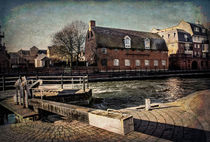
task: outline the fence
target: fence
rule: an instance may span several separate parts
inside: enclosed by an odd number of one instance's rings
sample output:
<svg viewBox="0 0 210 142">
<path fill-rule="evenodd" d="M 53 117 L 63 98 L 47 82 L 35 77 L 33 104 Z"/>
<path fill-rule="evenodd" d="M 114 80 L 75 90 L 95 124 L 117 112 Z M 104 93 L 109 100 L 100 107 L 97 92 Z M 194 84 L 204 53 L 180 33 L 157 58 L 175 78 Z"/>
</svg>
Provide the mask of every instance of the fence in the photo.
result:
<svg viewBox="0 0 210 142">
<path fill-rule="evenodd" d="M 63 90 L 64 84 L 71 84 L 73 87 L 76 83 L 77 84 L 83 85 L 83 88 L 88 88 L 88 76 L 66 76 L 62 75 L 56 76 L 41 76 L 35 75 L 37 76 L 26 76 L 27 80 L 29 80 L 33 82 L 33 80 L 35 81 L 40 79 L 42 80 L 44 84 L 60 84 Z M 6 76 L 2 76 L 0 82 L 0 89 L 4 91 L 5 90 L 10 89 L 14 89 L 15 86 L 14 85 L 16 81 L 20 78 L 22 77 L 20 76 L 16 76 L 12 77 Z"/>
</svg>

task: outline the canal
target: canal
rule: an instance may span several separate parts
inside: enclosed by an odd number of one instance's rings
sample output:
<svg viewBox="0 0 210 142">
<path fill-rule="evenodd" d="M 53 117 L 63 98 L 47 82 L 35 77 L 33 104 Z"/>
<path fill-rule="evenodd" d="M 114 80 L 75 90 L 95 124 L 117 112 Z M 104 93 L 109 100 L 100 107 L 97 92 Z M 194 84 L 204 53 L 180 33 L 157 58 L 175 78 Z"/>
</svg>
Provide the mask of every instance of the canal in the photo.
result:
<svg viewBox="0 0 210 142">
<path fill-rule="evenodd" d="M 94 104 L 93 108 L 105 109 L 109 108 L 114 109 L 119 109 L 123 108 L 136 106 L 144 104 L 144 99 L 146 98 L 150 98 L 152 102 L 152 103 L 169 102 L 174 101 L 180 98 L 192 93 L 196 91 L 208 89 L 210 89 L 210 79 L 209 77 L 205 78 L 180 78 L 177 77 L 173 78 L 161 79 L 149 80 L 145 80 L 125 81 L 105 82 L 101 82 L 91 83 L 90 86 L 93 90 L 93 97 L 100 98 L 101 98 L 101 102 L 97 104 Z"/>
</svg>

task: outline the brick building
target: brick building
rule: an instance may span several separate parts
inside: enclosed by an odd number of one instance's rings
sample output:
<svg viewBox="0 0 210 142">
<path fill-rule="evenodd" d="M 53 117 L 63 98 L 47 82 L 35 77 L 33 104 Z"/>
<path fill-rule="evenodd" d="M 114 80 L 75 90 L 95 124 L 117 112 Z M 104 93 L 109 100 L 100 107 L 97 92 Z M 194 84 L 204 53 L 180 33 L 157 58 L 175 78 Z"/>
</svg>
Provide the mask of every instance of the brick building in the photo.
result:
<svg viewBox="0 0 210 142">
<path fill-rule="evenodd" d="M 95 21 L 90 21 L 89 25 L 89 29 L 87 33 L 85 47 L 85 56 L 86 60 L 89 65 L 95 66 L 101 71 L 136 70 L 168 70 L 168 50 L 164 40 L 157 34 L 153 33 L 136 31 L 120 29 L 101 27 L 96 26 Z"/>
<path fill-rule="evenodd" d="M 1 33 L 1 25 L 0 27 L 0 73 L 5 72 L 7 72 L 9 69 L 9 56 L 6 50 L 5 42 L 4 44 L 2 44 L 2 40 L 4 37 L 4 33 Z"/>
<path fill-rule="evenodd" d="M 205 69 L 210 68 L 210 64 L 209 47 L 209 43 L 208 39 L 207 30 L 204 26 L 198 23 L 196 24 L 183 21 L 182 21 L 176 26 L 175 26 L 168 28 L 160 30 L 161 29 L 153 29 L 152 31 L 153 33 L 157 33 L 162 37 L 163 37 L 168 47 L 169 52 L 169 67 L 172 69 L 188 69 L 186 70 L 194 69 L 198 69 L 202 70 Z"/>
</svg>

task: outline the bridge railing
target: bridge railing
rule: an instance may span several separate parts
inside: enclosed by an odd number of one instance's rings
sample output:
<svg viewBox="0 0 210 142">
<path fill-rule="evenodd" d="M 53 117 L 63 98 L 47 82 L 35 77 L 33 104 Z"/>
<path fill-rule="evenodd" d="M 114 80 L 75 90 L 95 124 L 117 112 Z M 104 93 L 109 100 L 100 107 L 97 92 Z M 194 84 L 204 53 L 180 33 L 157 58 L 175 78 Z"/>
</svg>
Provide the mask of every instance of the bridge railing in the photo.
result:
<svg viewBox="0 0 210 142">
<path fill-rule="evenodd" d="M 60 84 L 61 88 L 63 89 L 65 86 L 65 84 L 71 84 L 72 88 L 72 89 L 77 86 L 80 85 L 80 86 L 84 86 L 85 88 L 89 88 L 88 80 L 88 76 L 65 76 L 61 75 L 55 76 L 41 76 L 35 75 L 37 76 L 27 76 L 26 78 L 32 82 L 34 82 L 40 79 L 41 80 L 43 81 L 43 84 Z M 15 87 L 14 85 L 17 80 L 21 78 L 21 76 L 16 76 L 12 77 L 2 76 L 0 79 L 0 90 L 14 89 Z"/>
</svg>

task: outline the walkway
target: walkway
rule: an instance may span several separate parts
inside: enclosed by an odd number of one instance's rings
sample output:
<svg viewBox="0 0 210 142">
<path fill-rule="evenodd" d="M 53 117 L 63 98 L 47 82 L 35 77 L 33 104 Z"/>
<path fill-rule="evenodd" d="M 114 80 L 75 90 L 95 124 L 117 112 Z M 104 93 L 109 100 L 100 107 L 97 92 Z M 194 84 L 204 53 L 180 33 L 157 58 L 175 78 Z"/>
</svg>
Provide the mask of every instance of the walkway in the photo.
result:
<svg viewBox="0 0 210 142">
<path fill-rule="evenodd" d="M 39 121 L 23 123 L 8 125 L 0 126 L 0 141 L 15 141 L 20 142 L 37 141 L 84 141 L 84 142 L 88 141 L 92 142 L 97 141 L 137 141 L 161 141 L 189 141 L 189 142 L 193 141 L 206 142 L 210 141 L 210 118 L 208 117 L 210 114 L 210 109 L 209 105 L 210 101 L 210 90 L 206 90 L 197 92 L 179 100 L 173 103 L 162 104 L 158 107 L 150 111 L 146 111 L 140 107 L 123 109 L 121 111 L 132 114 L 134 117 L 135 131 L 128 134 L 124 136 L 120 135 L 100 129 L 78 121 L 74 121 L 68 122 L 63 120 L 57 121 L 53 123 L 48 123 Z"/>
</svg>

